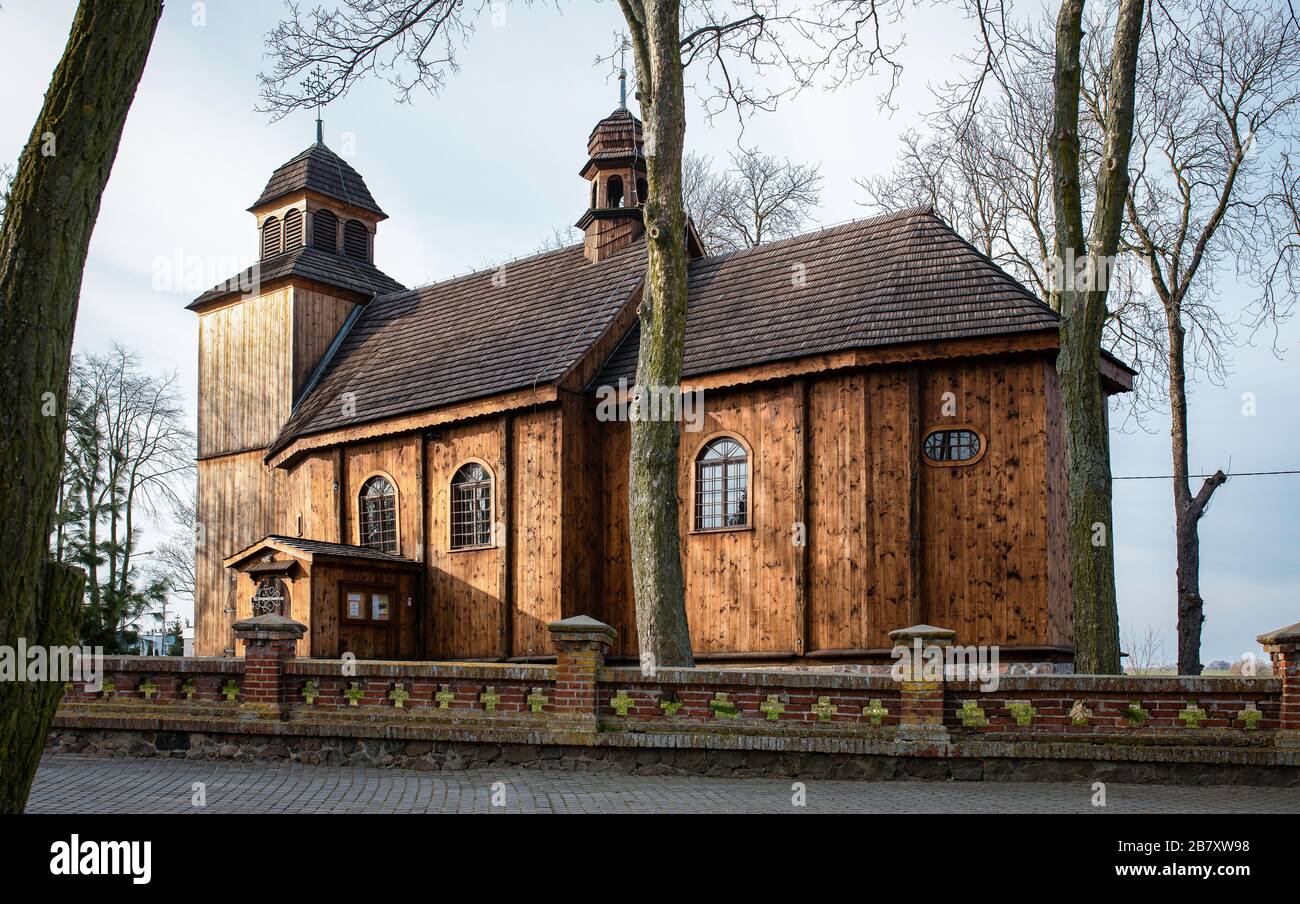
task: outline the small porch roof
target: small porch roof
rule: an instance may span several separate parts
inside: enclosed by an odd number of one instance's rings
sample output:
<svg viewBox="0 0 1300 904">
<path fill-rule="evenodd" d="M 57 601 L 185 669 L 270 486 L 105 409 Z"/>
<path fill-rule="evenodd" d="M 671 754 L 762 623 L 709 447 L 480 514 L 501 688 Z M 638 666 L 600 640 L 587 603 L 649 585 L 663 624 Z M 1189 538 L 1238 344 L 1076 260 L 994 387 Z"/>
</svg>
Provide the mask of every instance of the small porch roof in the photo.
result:
<svg viewBox="0 0 1300 904">
<path fill-rule="evenodd" d="M 289 537 L 281 535 L 268 535 L 262 539 L 223 560 L 223 567 L 246 571 L 253 571 L 258 568 L 257 561 L 268 552 L 278 552 L 309 563 L 319 560 L 339 561 L 372 565 L 380 564 L 418 571 L 423 566 L 420 562 L 371 548 L 298 537 Z"/>
</svg>

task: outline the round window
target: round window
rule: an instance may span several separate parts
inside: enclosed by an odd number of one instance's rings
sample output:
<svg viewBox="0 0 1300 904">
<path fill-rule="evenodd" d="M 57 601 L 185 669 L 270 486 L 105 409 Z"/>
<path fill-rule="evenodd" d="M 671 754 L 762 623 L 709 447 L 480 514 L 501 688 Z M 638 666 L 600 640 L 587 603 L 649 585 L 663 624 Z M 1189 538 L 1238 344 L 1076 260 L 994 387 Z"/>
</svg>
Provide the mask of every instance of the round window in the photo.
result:
<svg viewBox="0 0 1300 904">
<path fill-rule="evenodd" d="M 931 430 L 925 437 L 923 444 L 923 453 L 928 461 L 939 464 L 955 464 L 972 462 L 980 457 L 983 450 L 982 436 L 973 429 L 965 428 Z"/>
</svg>

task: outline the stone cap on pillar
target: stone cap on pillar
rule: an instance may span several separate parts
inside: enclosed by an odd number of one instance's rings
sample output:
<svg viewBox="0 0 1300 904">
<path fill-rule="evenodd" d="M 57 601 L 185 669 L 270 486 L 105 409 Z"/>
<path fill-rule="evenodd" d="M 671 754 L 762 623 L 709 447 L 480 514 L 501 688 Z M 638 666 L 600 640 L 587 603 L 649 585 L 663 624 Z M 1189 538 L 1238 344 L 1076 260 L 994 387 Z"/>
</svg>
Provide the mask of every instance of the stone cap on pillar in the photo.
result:
<svg viewBox="0 0 1300 904">
<path fill-rule="evenodd" d="M 897 629 L 890 631 L 889 636 L 895 643 L 911 646 L 916 639 L 920 639 L 923 645 L 947 646 L 953 644 L 955 637 L 955 631 L 926 624 L 921 624 L 913 626 Z"/>
<path fill-rule="evenodd" d="M 576 645 L 592 644 L 607 647 L 613 644 L 618 632 L 611 626 L 585 615 L 580 615 L 549 623 L 547 627 L 552 637 L 553 642 L 557 644 Z"/>
<path fill-rule="evenodd" d="M 1300 622 L 1257 636 L 1257 642 L 1264 646 L 1275 646 L 1291 644 L 1300 644 Z"/>
<path fill-rule="evenodd" d="M 237 638 L 244 641 L 255 640 L 297 640 L 304 636 L 307 629 L 305 625 L 288 617 L 276 614 L 270 613 L 237 621 L 232 627 Z"/>
</svg>

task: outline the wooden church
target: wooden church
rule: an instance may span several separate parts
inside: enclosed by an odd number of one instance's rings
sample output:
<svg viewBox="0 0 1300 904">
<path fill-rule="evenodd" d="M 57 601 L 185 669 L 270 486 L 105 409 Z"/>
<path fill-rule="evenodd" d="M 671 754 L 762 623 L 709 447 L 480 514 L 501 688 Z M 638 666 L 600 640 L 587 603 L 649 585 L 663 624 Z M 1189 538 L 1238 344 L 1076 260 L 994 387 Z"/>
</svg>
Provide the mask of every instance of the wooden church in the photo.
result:
<svg viewBox="0 0 1300 904">
<path fill-rule="evenodd" d="M 373 266 L 378 227 L 386 217 L 358 172 L 319 141 L 275 171 L 252 208 L 260 235 L 260 264 L 201 295 L 189 306 L 199 318 L 197 654 L 234 653 L 233 622 L 256 612 L 279 611 L 309 626 L 300 655 L 541 662 L 552 655 L 546 623 L 578 613 L 617 627 L 616 657 L 636 658 L 627 519 L 628 421 L 601 416 L 601 401 L 633 381 L 638 349 L 637 311 L 646 259 L 641 210 L 647 183 L 640 122 L 622 105 L 592 130 L 580 175 L 588 182 L 582 244 L 411 290 Z M 683 387 L 702 391 L 702 416 L 681 433 L 678 490 L 690 629 L 698 660 L 821 665 L 889 660 L 889 630 L 925 622 L 955 629 L 959 643 L 1001 644 L 1003 658 L 1069 662 L 1072 656 L 1064 440 L 1056 367 L 1057 315 L 928 210 L 916 208 L 719 256 L 693 241 Z M 1133 371 L 1105 355 L 1099 378 L 1111 393 L 1130 389 Z"/>
</svg>

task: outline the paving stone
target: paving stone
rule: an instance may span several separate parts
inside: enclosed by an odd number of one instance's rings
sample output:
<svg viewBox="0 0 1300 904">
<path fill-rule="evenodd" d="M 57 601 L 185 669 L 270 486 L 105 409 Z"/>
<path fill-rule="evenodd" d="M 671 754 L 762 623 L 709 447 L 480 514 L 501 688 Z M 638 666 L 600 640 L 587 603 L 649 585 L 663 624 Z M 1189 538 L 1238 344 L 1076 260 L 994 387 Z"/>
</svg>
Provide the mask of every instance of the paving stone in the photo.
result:
<svg viewBox="0 0 1300 904">
<path fill-rule="evenodd" d="M 232 760 L 197 761 L 183 758 L 130 759 L 57 754 L 44 756 L 32 787 L 28 813 L 180 813 L 204 811 L 230 813 L 403 812 L 728 813 L 821 812 L 825 813 L 1072 812 L 1185 813 L 1300 812 L 1300 788 L 1107 784 L 1107 807 L 1093 808 L 1092 778 L 1078 782 L 874 781 L 718 777 L 562 771 L 558 769 L 483 768 L 440 772 L 294 763 L 245 763 Z M 195 781 L 205 783 L 206 807 L 192 805 Z M 494 786 L 505 788 L 505 807 L 493 807 Z M 806 807 L 795 807 L 796 785 L 802 785 Z"/>
</svg>

